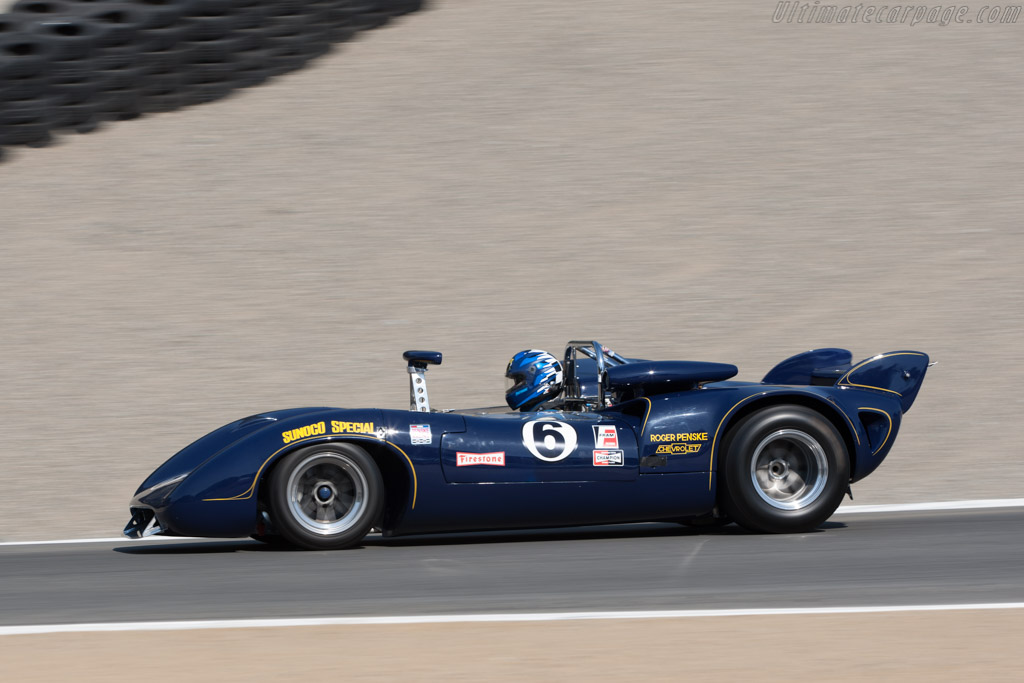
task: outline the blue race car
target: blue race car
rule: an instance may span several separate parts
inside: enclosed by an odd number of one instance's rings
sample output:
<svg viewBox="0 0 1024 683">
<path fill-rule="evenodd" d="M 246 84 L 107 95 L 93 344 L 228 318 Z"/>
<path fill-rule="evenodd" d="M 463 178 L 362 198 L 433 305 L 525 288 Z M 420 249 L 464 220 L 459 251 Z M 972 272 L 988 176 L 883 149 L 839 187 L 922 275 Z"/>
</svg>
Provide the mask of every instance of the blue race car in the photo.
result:
<svg viewBox="0 0 1024 683">
<path fill-rule="evenodd" d="M 389 536 L 421 533 L 672 520 L 695 525 L 735 522 L 752 531 L 772 533 L 806 532 L 831 517 L 852 484 L 873 472 L 890 451 L 904 415 L 915 400 L 930 362 L 926 354 L 914 351 L 886 352 L 853 365 L 850 351 L 834 348 L 812 350 L 789 358 L 772 369 L 760 383 L 729 381 L 738 371 L 734 365 L 686 361 L 651 361 L 625 358 L 594 341 L 572 341 L 560 361 L 544 351 L 521 351 L 508 365 L 507 408 L 431 411 L 425 377 L 428 366 L 441 364 L 440 352 L 407 351 L 411 410 L 303 408 L 256 414 L 219 428 L 178 452 L 144 481 L 130 503 L 131 520 L 123 532 L 133 539 L 151 535 L 254 538 L 315 549 L 352 547 L 374 528 Z"/>
</svg>

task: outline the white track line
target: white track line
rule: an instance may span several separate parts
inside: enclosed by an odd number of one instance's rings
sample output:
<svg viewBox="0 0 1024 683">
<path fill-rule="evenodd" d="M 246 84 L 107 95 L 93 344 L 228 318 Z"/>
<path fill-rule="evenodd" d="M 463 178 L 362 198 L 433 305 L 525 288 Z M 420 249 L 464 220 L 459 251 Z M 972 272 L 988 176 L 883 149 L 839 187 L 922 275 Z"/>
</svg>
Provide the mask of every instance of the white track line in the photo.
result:
<svg viewBox="0 0 1024 683">
<path fill-rule="evenodd" d="M 167 542 L 177 540 L 211 540 L 211 539 L 196 537 L 176 537 L 155 535 L 139 539 L 130 539 L 124 536 L 117 537 L 99 538 L 71 539 L 0 542 L 0 547 L 11 546 L 61 545 L 66 544 L 111 543 L 130 543 L 160 541 Z"/>
<path fill-rule="evenodd" d="M 880 513 L 894 512 L 945 511 L 979 509 L 1024 507 L 1024 497 L 1014 499 L 992 499 L 896 504 L 862 505 L 842 505 L 835 514 Z M 151 536 L 143 539 L 130 539 L 123 537 L 20 541 L 0 542 L 0 547 L 47 545 L 102 543 L 136 543 L 142 541 L 160 541 L 164 542 L 179 541 L 210 540 L 196 537 Z"/>
<path fill-rule="evenodd" d="M 1024 499 L 993 499 L 897 504 L 863 505 L 844 505 L 837 509 L 836 514 L 932 511 L 945 511 L 978 509 L 1024 507 Z"/>
<path fill-rule="evenodd" d="M 144 631 L 165 631 L 322 626 L 393 625 L 456 623 L 547 622 L 558 621 L 615 620 L 725 617 L 852 614 L 948 611 L 1024 609 L 1024 602 L 962 604 L 803 608 L 729 609 L 596 612 L 429 615 L 422 616 L 291 618 L 188 621 L 132 622 L 9 626 L 0 627 L 0 635 L 32 635 L 62 633 Z"/>
</svg>

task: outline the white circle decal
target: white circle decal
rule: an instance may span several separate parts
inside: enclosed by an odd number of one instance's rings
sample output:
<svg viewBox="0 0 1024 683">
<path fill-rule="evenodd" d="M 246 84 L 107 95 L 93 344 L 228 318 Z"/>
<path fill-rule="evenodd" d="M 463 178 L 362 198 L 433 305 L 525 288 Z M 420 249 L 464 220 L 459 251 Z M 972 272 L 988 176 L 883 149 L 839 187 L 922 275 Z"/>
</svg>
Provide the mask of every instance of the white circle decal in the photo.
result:
<svg viewBox="0 0 1024 683">
<path fill-rule="evenodd" d="M 537 458 L 547 462 L 557 462 L 566 458 L 575 450 L 578 440 L 577 434 L 573 427 L 563 422 L 547 419 L 529 421 L 524 424 L 522 432 L 523 442 L 526 448 Z"/>
</svg>

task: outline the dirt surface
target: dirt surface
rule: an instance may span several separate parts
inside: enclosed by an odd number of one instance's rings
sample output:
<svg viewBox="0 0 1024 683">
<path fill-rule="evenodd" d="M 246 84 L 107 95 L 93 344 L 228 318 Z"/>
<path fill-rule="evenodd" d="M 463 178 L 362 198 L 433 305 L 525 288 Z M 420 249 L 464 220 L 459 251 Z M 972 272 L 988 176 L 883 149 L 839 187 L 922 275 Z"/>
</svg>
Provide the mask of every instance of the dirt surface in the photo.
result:
<svg viewBox="0 0 1024 683">
<path fill-rule="evenodd" d="M 1015 423 L 1024 406 L 1018 350 L 1024 329 L 1024 280 L 1021 276 L 1024 136 L 1018 59 L 1023 25 L 805 25 L 772 23 L 775 2 L 587 2 L 448 0 L 355 41 L 307 69 L 211 105 L 121 123 L 44 149 L 12 150 L 0 166 L 0 442 L 0 540 L 117 534 L 127 520 L 126 502 L 145 475 L 177 449 L 223 422 L 263 410 L 302 405 L 405 407 L 407 381 L 400 355 L 407 348 L 441 349 L 446 364 L 430 373 L 435 407 L 494 405 L 502 400 L 504 364 L 521 348 L 559 349 L 569 338 L 596 338 L 632 356 L 735 362 L 743 379 L 758 379 L 778 360 L 811 347 L 845 345 L 859 357 L 901 348 L 922 349 L 938 359 L 886 465 L 854 490 L 859 503 L 1019 496 L 1024 478 Z"/>
<path fill-rule="evenodd" d="M 496 624 L 441 624 L 406 626 L 344 626 L 174 632 L 101 633 L 0 637 L 0 672 L 5 680 L 30 681 L 76 680 L 82 682 L 145 679 L 155 681 L 272 681 L 342 675 L 347 680 L 372 680 L 547 681 L 713 681 L 749 679 L 763 681 L 960 681 L 964 680 L 1017 681 L 1024 661 L 1018 647 L 1024 611 L 1007 611 L 775 617 L 722 617 L 693 619 Z"/>
</svg>

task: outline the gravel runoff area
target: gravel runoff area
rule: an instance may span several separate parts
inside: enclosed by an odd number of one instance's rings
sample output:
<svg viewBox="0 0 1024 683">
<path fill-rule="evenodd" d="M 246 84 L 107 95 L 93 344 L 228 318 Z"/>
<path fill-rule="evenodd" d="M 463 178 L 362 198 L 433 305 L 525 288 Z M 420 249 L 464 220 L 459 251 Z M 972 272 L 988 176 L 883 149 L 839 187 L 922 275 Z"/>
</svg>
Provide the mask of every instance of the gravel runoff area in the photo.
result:
<svg viewBox="0 0 1024 683">
<path fill-rule="evenodd" d="M 1024 21 L 1016 25 L 773 24 L 774 2 L 587 2 L 437 0 L 431 9 L 365 35 L 309 68 L 214 104 L 125 122 L 45 148 L 10 151 L 0 167 L 0 383 L 0 540 L 115 535 L 127 520 L 127 500 L 144 477 L 175 450 L 221 423 L 262 410 L 302 405 L 407 406 L 404 348 L 443 350 L 446 363 L 429 374 L 436 408 L 500 404 L 504 363 L 519 348 L 559 349 L 570 338 L 596 338 L 631 356 L 735 362 L 743 379 L 757 380 L 780 359 L 813 346 L 846 346 L 859 357 L 904 348 L 924 350 L 937 360 L 886 464 L 853 491 L 860 503 L 1019 496 L 1024 478 L 1016 420 L 1024 408 L 1019 347 L 1024 331 L 1021 224 L 1024 145 L 1019 58 Z"/>
<path fill-rule="evenodd" d="M 714 681 L 751 679 L 761 681 L 960 681 L 981 678 L 986 681 L 1018 681 L 1020 675 L 1019 634 L 1024 623 L 1022 610 L 850 615 L 729 617 L 691 619 L 498 624 L 436 624 L 409 626 L 346 626 L 174 632 L 95 633 L 0 637 L 0 673 L 9 672 L 7 679 L 26 682 L 72 680 L 83 683 L 138 679 L 139 674 L 152 681 L 279 681 L 283 679 L 329 677 L 343 671 L 346 680 L 389 681 L 405 678 L 435 681 Z"/>
</svg>

